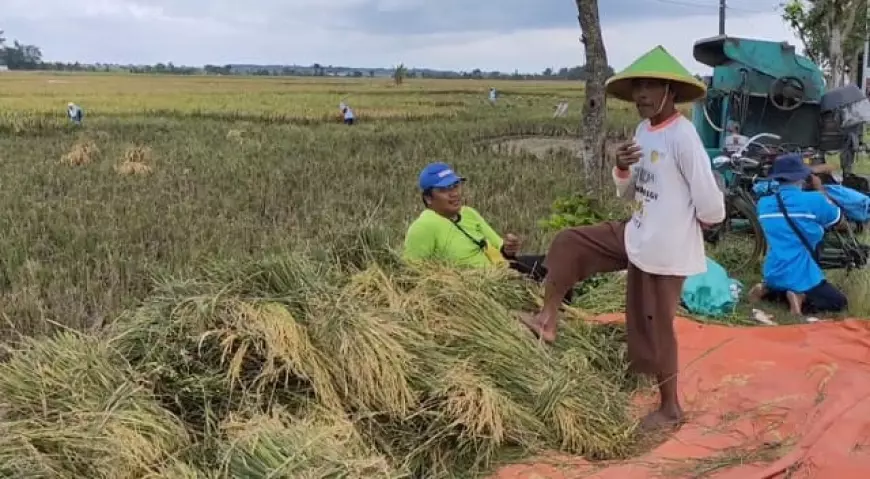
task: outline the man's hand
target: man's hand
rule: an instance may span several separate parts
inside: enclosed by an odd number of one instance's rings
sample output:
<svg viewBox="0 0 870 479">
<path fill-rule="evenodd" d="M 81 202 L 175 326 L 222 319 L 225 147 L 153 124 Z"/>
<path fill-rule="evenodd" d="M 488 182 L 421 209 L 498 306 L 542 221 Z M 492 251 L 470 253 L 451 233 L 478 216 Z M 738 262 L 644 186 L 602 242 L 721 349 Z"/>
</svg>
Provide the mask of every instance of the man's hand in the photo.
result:
<svg viewBox="0 0 870 479">
<path fill-rule="evenodd" d="M 833 174 L 836 170 L 833 165 L 827 164 L 819 164 L 810 166 L 812 173 L 816 175 L 823 174 Z"/>
<path fill-rule="evenodd" d="M 810 183 L 813 190 L 818 191 L 824 191 L 824 187 L 822 181 L 820 177 L 814 174 L 810 176 Z"/>
<path fill-rule="evenodd" d="M 632 140 L 621 145 L 617 148 L 616 155 L 616 165 L 619 170 L 628 170 L 631 166 L 639 161 L 642 157 L 642 148 Z"/>
<path fill-rule="evenodd" d="M 503 254 L 508 257 L 515 257 L 519 253 L 522 243 L 519 237 L 515 235 L 511 234 L 507 234 L 504 239 L 502 250 Z"/>
</svg>

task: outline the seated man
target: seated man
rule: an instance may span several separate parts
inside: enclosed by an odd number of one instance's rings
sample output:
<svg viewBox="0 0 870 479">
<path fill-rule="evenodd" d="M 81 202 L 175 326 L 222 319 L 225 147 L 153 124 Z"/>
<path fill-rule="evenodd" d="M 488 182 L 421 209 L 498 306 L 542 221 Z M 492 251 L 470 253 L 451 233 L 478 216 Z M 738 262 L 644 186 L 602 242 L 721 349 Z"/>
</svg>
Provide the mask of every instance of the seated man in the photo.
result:
<svg viewBox="0 0 870 479">
<path fill-rule="evenodd" d="M 475 209 L 463 205 L 461 184 L 466 180 L 456 175 L 449 165 L 442 163 L 431 163 L 423 169 L 419 177 L 419 184 L 425 209 L 410 226 L 406 234 L 403 257 L 407 260 L 438 260 L 469 267 L 507 266 L 526 275 L 539 282 L 545 277 L 546 271 L 543 266 L 544 256 L 519 256 L 521 241 L 516 235 L 508 234 L 502 239 Z"/>
<path fill-rule="evenodd" d="M 803 161 L 799 154 L 789 154 L 778 158 L 773 165 L 770 176 L 779 183 L 778 192 L 761 198 L 758 203 L 758 216 L 768 244 L 768 249 L 763 268 L 763 283 L 756 285 L 750 292 L 750 299 L 754 301 L 765 300 L 787 303 L 791 313 L 797 315 L 837 312 L 845 310 L 847 306 L 847 297 L 824 279 L 824 273 L 818 264 L 816 251 L 824 236 L 826 229 L 838 226 L 845 221 L 840 209 L 829 199 L 821 181 Z M 805 192 L 803 188 L 809 178 L 813 189 Z"/>
</svg>

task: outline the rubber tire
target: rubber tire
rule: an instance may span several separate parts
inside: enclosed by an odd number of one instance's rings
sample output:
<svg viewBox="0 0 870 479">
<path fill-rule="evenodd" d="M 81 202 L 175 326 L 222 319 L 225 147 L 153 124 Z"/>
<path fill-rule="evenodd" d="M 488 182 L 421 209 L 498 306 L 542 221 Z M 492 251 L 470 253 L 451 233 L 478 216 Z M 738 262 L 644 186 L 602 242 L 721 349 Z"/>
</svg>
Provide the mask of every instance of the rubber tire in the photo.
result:
<svg viewBox="0 0 870 479">
<path fill-rule="evenodd" d="M 754 239 L 753 248 L 751 254 L 747 255 L 746 259 L 735 267 L 735 270 L 742 271 L 760 264 L 763 257 L 766 251 L 766 240 L 760 223 L 758 219 L 757 210 L 754 204 L 750 203 L 745 199 L 739 196 L 733 196 L 726 199 L 726 222 L 730 222 L 733 212 L 737 212 L 748 221 L 751 231 L 750 233 Z"/>
</svg>

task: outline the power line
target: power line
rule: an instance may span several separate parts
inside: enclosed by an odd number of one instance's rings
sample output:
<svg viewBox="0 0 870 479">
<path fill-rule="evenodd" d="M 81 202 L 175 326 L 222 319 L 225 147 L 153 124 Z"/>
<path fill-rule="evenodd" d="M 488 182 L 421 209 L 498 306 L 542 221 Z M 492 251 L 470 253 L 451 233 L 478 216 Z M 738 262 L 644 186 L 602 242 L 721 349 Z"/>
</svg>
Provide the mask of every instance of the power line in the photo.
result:
<svg viewBox="0 0 870 479">
<path fill-rule="evenodd" d="M 771 6 L 769 11 L 745 8 L 741 6 L 734 6 L 726 0 L 712 0 L 713 3 L 703 2 L 700 0 L 653 0 L 662 4 L 678 6 L 697 9 L 717 9 L 719 18 L 719 34 L 724 36 L 725 32 L 726 15 L 728 11 L 751 13 L 769 13 L 774 11 L 779 7 L 775 6 Z"/>
<path fill-rule="evenodd" d="M 775 5 L 771 5 L 766 9 L 749 8 L 741 6 L 726 5 L 726 9 L 734 11 L 752 13 L 769 13 L 777 11 L 781 7 L 780 3 Z"/>
<path fill-rule="evenodd" d="M 722 8 L 716 3 L 705 3 L 698 0 L 654 0 L 655 2 L 664 4 L 691 8 L 695 8 L 709 10 Z M 769 10 L 752 9 L 740 6 L 734 6 L 726 4 L 724 9 L 737 12 L 754 13 L 769 13 L 776 10 L 777 6 L 771 6 Z"/>
<path fill-rule="evenodd" d="M 653 0 L 659 3 L 686 7 L 690 7 L 706 9 L 713 5 L 706 4 L 694 3 L 690 1 L 686 0 Z"/>
<path fill-rule="evenodd" d="M 681 6 L 690 7 L 701 8 L 705 9 L 713 6 L 709 4 L 697 3 L 687 0 L 653 0 L 659 3 Z"/>
</svg>

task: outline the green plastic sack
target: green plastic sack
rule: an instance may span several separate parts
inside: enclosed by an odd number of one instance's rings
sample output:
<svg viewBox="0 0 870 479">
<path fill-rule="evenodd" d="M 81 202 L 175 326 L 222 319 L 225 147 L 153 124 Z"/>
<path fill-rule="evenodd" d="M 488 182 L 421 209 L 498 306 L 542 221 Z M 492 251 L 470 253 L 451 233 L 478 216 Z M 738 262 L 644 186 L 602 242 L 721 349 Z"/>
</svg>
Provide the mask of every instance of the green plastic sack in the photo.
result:
<svg viewBox="0 0 870 479">
<path fill-rule="evenodd" d="M 723 317 L 733 312 L 739 301 L 742 284 L 729 276 L 727 271 L 720 265 L 711 259 L 706 258 L 707 271 L 687 278 L 683 286 L 681 298 L 684 307 L 692 314 L 710 317 Z"/>
</svg>

